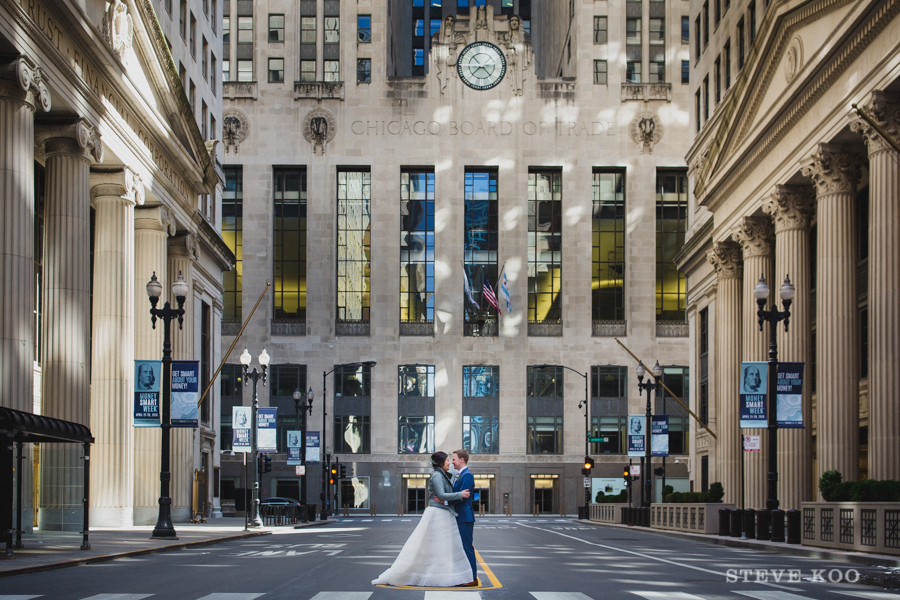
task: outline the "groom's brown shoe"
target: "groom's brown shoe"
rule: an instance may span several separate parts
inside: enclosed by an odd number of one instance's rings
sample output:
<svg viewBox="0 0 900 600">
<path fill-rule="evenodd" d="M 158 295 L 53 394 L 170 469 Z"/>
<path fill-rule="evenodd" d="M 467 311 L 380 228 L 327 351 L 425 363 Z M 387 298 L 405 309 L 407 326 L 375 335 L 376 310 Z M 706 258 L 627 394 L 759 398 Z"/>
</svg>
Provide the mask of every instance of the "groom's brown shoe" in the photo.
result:
<svg viewBox="0 0 900 600">
<path fill-rule="evenodd" d="M 472 581 L 467 583 L 459 584 L 455 587 L 475 587 L 479 586 L 479 582 L 477 578 L 476 579 Z"/>
</svg>

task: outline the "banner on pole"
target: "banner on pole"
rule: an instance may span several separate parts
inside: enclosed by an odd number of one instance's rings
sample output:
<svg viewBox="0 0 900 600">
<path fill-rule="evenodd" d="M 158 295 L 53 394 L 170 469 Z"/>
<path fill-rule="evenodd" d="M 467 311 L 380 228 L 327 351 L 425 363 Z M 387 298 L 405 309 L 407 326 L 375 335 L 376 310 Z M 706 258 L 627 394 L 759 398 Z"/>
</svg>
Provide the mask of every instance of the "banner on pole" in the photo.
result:
<svg viewBox="0 0 900 600">
<path fill-rule="evenodd" d="M 232 450 L 237 453 L 247 453 L 251 452 L 251 433 L 250 424 L 252 412 L 251 407 L 238 406 L 234 406 L 232 410 Z"/>
<path fill-rule="evenodd" d="M 160 417 L 160 395 L 161 369 L 162 363 L 158 360 L 135 360 L 134 412 L 134 427 L 157 427 L 161 426 Z"/>
<path fill-rule="evenodd" d="M 320 435 L 318 431 L 307 431 L 306 436 L 306 451 L 307 465 L 319 463 L 321 455 L 320 450 Z"/>
<path fill-rule="evenodd" d="M 768 370 L 767 362 L 746 361 L 741 363 L 740 402 L 740 429 L 755 429 L 767 427 L 767 420 L 766 385 Z"/>
<path fill-rule="evenodd" d="M 296 466 L 303 465 L 301 458 L 301 447 L 300 442 L 303 432 L 298 430 L 289 430 L 287 433 L 287 459 L 286 464 L 290 466 Z"/>
<path fill-rule="evenodd" d="M 196 428 L 198 424 L 199 374 L 199 361 L 172 361 L 170 421 L 173 427 L 191 427 Z"/>
<path fill-rule="evenodd" d="M 645 455 L 645 415 L 628 415 L 628 456 L 640 457 Z"/>
<path fill-rule="evenodd" d="M 651 446 L 651 456 L 669 456 L 669 437 L 668 433 L 669 419 L 668 415 L 652 415 Z"/>
<path fill-rule="evenodd" d="M 779 428 L 804 428 L 802 408 L 802 386 L 805 362 L 784 362 L 777 365 L 776 392 L 776 415 Z"/>
<path fill-rule="evenodd" d="M 277 408 L 273 407 L 258 408 L 257 419 L 257 448 L 258 452 L 277 452 Z"/>
</svg>

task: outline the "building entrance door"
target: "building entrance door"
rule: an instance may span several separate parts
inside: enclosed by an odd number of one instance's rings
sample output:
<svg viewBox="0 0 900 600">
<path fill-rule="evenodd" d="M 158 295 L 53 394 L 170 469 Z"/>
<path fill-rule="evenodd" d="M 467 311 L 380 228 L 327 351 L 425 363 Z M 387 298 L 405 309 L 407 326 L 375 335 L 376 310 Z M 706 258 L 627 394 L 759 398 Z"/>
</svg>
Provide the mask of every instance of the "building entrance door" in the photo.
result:
<svg viewBox="0 0 900 600">
<path fill-rule="evenodd" d="M 406 501 L 405 512 L 408 514 L 419 514 L 423 513 L 426 507 L 429 499 L 427 496 L 427 486 L 428 478 L 421 476 L 411 475 L 405 479 L 406 485 Z"/>
<path fill-rule="evenodd" d="M 549 514 L 554 512 L 554 488 L 555 480 L 551 479 L 535 479 L 533 491 L 533 507 L 539 511 L 539 514 Z"/>
</svg>

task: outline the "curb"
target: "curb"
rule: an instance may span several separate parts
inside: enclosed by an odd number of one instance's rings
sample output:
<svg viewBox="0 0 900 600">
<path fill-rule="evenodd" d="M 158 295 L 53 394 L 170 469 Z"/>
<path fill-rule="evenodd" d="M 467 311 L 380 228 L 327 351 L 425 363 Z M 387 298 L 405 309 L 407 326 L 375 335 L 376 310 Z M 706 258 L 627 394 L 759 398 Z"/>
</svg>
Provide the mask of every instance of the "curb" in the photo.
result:
<svg viewBox="0 0 900 600">
<path fill-rule="evenodd" d="M 598 527 L 623 528 L 651 534 L 690 540 L 708 544 L 743 548 L 775 553 L 782 553 L 818 559 L 840 561 L 869 566 L 887 566 L 900 567 L 900 559 L 881 555 L 868 555 L 860 553 L 850 553 L 841 551 L 787 544 L 756 542 L 723 536 L 722 537 L 640 527 L 633 527 L 621 524 L 603 523 L 576 519 L 576 523 Z"/>
<path fill-rule="evenodd" d="M 13 568 L 0 571 L 0 578 L 16 575 L 27 574 L 115 560 L 123 558 L 136 557 L 151 554 L 171 551 L 194 547 L 199 547 L 248 538 L 271 535 L 272 531 L 262 531 L 258 532 L 251 532 L 181 543 L 169 544 L 157 547 L 140 549 L 116 553 L 79 558 L 37 565 L 24 566 L 20 568 Z"/>
</svg>

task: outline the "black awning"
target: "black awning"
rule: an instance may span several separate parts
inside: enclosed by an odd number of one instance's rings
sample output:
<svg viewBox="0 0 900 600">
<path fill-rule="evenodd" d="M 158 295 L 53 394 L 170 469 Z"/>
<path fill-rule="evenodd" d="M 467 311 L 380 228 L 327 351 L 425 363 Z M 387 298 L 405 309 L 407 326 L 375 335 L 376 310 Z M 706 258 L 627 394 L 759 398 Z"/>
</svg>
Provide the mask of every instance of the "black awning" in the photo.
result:
<svg viewBox="0 0 900 600">
<path fill-rule="evenodd" d="M 0 406 L 0 431 L 9 439 L 16 442 L 39 443 L 93 443 L 94 439 L 88 427 L 77 423 L 34 414 Z"/>
</svg>

